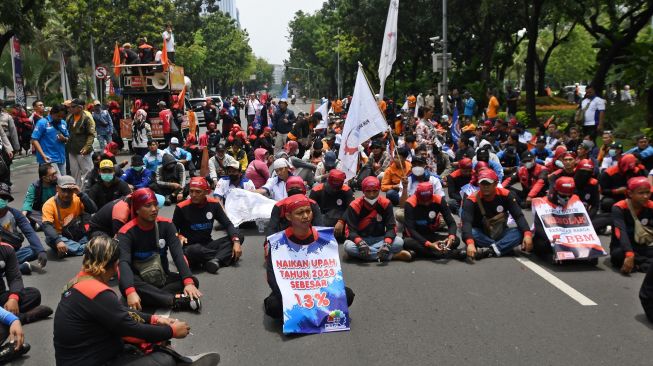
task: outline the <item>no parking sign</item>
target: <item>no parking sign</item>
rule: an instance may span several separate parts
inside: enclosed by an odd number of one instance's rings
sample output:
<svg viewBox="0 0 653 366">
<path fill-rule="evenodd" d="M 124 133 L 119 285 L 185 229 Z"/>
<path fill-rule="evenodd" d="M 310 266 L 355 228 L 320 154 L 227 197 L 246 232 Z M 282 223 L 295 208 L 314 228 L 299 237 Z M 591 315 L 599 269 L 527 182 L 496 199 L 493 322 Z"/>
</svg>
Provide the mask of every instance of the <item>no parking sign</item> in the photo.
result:
<svg viewBox="0 0 653 366">
<path fill-rule="evenodd" d="M 98 66 L 95 70 L 95 77 L 98 79 L 102 80 L 107 78 L 108 76 L 108 71 L 106 67 L 102 66 Z"/>
</svg>

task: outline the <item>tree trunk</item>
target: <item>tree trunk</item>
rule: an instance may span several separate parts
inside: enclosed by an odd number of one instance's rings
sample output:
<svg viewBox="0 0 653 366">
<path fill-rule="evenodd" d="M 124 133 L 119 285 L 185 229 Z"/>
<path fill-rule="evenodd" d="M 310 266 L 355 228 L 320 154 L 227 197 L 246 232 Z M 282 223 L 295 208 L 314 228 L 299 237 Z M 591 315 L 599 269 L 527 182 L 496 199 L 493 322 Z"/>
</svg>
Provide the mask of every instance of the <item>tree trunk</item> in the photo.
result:
<svg viewBox="0 0 653 366">
<path fill-rule="evenodd" d="M 537 0 L 532 3 L 533 10 L 532 14 L 529 14 L 528 5 L 529 1 L 526 1 L 526 19 L 528 19 L 527 35 L 528 39 L 526 63 L 525 81 L 526 97 L 526 112 L 530 121 L 530 125 L 537 125 L 535 87 L 535 73 L 537 65 L 537 56 L 536 49 L 538 37 L 540 13 L 542 4 L 542 0 Z"/>
<path fill-rule="evenodd" d="M 1 56 L 6 45 L 9 41 L 15 34 L 15 31 L 11 30 L 8 31 L 4 33 L 5 34 L 0 35 L 0 56 Z"/>
<path fill-rule="evenodd" d="M 645 91 L 646 95 L 646 102 L 647 110 L 646 119 L 647 125 L 649 128 L 653 128 L 653 87 L 650 87 Z"/>
</svg>

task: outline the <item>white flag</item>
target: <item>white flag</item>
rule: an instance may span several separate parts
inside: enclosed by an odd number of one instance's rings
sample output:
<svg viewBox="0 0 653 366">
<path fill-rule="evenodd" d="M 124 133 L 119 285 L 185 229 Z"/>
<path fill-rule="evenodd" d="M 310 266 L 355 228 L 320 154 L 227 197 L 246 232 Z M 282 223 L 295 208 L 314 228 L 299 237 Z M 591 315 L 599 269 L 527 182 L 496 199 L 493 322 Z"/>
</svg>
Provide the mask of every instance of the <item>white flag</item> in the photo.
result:
<svg viewBox="0 0 653 366">
<path fill-rule="evenodd" d="M 328 126 L 328 119 L 329 119 L 327 107 L 328 103 L 328 101 L 322 104 L 315 112 L 320 112 L 322 115 L 322 119 L 317 125 L 314 129 L 326 129 Z"/>
<path fill-rule="evenodd" d="M 391 0 L 386 23 L 379 67 L 378 69 L 380 82 L 380 98 L 383 99 L 385 82 L 392 70 L 392 67 L 396 59 L 397 49 L 397 24 L 398 16 L 399 0 Z"/>
<path fill-rule="evenodd" d="M 340 144 L 339 157 L 344 171 L 348 180 L 356 175 L 359 155 L 359 148 L 361 144 L 376 134 L 382 133 L 388 129 L 388 125 L 377 104 L 375 97 L 370 89 L 363 72 L 362 66 L 359 67 L 354 92 L 345 123 L 342 134 L 342 140 Z"/>
</svg>

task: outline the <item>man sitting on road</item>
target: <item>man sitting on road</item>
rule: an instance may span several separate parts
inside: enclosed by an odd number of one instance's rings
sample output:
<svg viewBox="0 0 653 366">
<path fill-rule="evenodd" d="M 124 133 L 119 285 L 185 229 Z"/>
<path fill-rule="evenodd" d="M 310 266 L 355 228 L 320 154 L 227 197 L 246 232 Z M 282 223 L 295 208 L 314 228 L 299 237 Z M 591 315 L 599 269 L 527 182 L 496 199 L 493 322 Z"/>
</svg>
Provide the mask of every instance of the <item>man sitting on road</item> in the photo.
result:
<svg viewBox="0 0 653 366">
<path fill-rule="evenodd" d="M 398 152 L 395 157 L 393 162 L 384 173 L 381 185 L 381 190 L 386 193 L 386 198 L 395 206 L 399 206 L 401 188 L 400 184 L 402 179 L 406 177 L 411 171 L 412 167 L 411 163 L 406 160 L 410 154 L 410 150 L 406 147 L 398 148 Z"/>
<path fill-rule="evenodd" d="M 39 238 L 30 224 L 27 218 L 18 210 L 8 206 L 8 203 L 14 200 L 9 186 L 4 183 L 0 183 L 0 239 L 3 243 L 10 244 L 16 252 L 16 257 L 22 274 L 31 274 L 31 266 L 29 262 L 37 259 L 41 268 L 45 267 L 47 260 L 47 255 L 43 247 Z M 21 247 L 26 236 L 29 243 L 29 247 Z"/>
<path fill-rule="evenodd" d="M 404 249 L 414 252 L 418 257 L 439 259 L 448 258 L 464 259 L 466 255 L 464 250 L 458 249 L 461 240 L 456 236 L 457 225 L 446 202 L 442 196 L 433 193 L 433 186 L 427 182 L 417 184 L 416 192 L 408 198 L 404 206 L 404 223 L 405 227 L 404 234 Z M 448 231 L 447 235 L 435 232 L 441 227 L 438 218 L 443 218 L 447 225 Z"/>
<path fill-rule="evenodd" d="M 232 189 L 238 188 L 250 191 L 256 191 L 254 183 L 245 176 L 242 171 L 240 165 L 237 161 L 231 161 L 227 167 L 226 165 L 226 172 L 227 176 L 220 178 L 213 193 L 214 196 L 221 202 L 223 206 L 226 204 L 227 197 Z"/>
<path fill-rule="evenodd" d="M 165 197 L 165 204 L 169 205 L 183 200 L 183 186 L 185 182 L 185 171 L 183 165 L 176 160 L 172 155 L 165 154 L 163 158 L 163 163 L 157 169 L 155 182 L 150 185 L 150 188 L 157 193 Z"/>
<path fill-rule="evenodd" d="M 96 205 L 99 210 L 108 203 L 114 200 L 125 196 L 131 193 L 129 185 L 118 177 L 116 175 L 113 162 L 109 160 L 102 160 L 99 165 L 99 168 L 101 181 L 96 183 L 90 187 L 88 194 L 91 199 Z"/>
<path fill-rule="evenodd" d="M 533 198 L 544 196 L 546 192 L 548 172 L 544 166 L 535 161 L 535 157 L 532 152 L 526 151 L 521 156 L 521 166 L 517 171 L 510 175 L 502 182 L 502 186 L 515 194 L 521 207 L 524 208 L 530 207 Z M 521 183 L 521 190 L 514 187 L 517 182 Z"/>
<path fill-rule="evenodd" d="M 613 206 L 619 201 L 627 199 L 627 183 L 632 177 L 641 176 L 645 176 L 646 172 L 644 166 L 638 163 L 636 157 L 631 154 L 624 154 L 617 165 L 604 170 L 599 177 L 599 183 L 603 197 L 601 200 L 601 212 L 611 212 Z"/>
<path fill-rule="evenodd" d="M 44 203 L 56 194 L 56 186 L 58 174 L 57 169 L 51 164 L 41 164 L 38 169 L 39 179 L 30 184 L 27 190 L 23 203 L 22 212 L 29 220 L 35 230 L 40 230 L 42 226 L 42 208 Z"/>
<path fill-rule="evenodd" d="M 153 140 L 148 141 L 148 151 L 143 158 L 143 162 L 146 168 L 147 169 L 153 172 L 156 172 L 158 167 L 163 164 L 163 158 L 165 154 L 163 150 L 159 149 L 158 141 Z"/>
<path fill-rule="evenodd" d="M 348 207 L 345 214 L 345 221 L 349 230 L 348 238 L 345 242 L 345 251 L 349 257 L 369 261 L 388 261 L 393 259 L 405 261 L 409 261 L 413 258 L 408 251 L 403 250 L 403 240 L 396 233 L 396 223 L 391 202 L 387 198 L 379 196 L 381 185 L 377 177 L 369 176 L 361 184 L 364 196 L 355 199 Z"/>
<path fill-rule="evenodd" d="M 85 215 L 89 215 L 94 213 L 98 210 L 95 204 L 86 193 L 80 191 L 73 177 L 69 176 L 59 176 L 57 183 L 57 194 L 46 202 L 43 207 L 43 230 L 45 234 L 46 244 L 52 248 L 60 257 L 69 256 L 83 256 L 85 243 L 88 241 L 85 226 Z"/>
<path fill-rule="evenodd" d="M 122 227 L 116 236 L 120 246 L 120 270 L 119 285 L 121 293 L 126 296 L 128 306 L 133 309 L 141 310 L 142 306 L 170 308 L 174 310 L 186 310 L 199 311 L 201 306 L 200 298 L 203 294 L 197 289 L 198 281 L 192 274 L 185 259 L 182 246 L 177 235 L 177 230 L 170 220 L 157 215 L 159 210 L 154 192 L 146 187 L 134 192 L 131 197 L 132 214 L 135 218 Z M 171 272 L 169 268 L 168 253 L 169 251 L 179 273 Z"/>
<path fill-rule="evenodd" d="M 499 179 L 492 169 L 483 169 L 477 173 L 480 190 L 466 198 L 463 205 L 462 224 L 462 236 L 467 246 L 467 257 L 477 259 L 492 256 L 500 256 L 512 253 L 514 248 L 523 242 L 523 250 L 530 251 L 532 246 L 532 234 L 520 207 L 513 193 L 506 189 L 496 187 Z M 507 228 L 508 214 L 512 215 L 519 228 Z"/>
<path fill-rule="evenodd" d="M 336 169 L 334 169 L 329 172 L 326 183 L 321 183 L 313 187 L 308 197 L 317 203 L 320 208 L 323 218 L 324 226 L 330 227 L 334 227 L 334 236 L 340 242 L 344 241 L 345 237 L 345 224 L 344 215 L 346 210 L 354 199 L 353 192 L 348 185 L 344 184 L 346 177 L 345 173 Z"/>
<path fill-rule="evenodd" d="M 194 176 L 196 168 L 193 162 L 191 153 L 179 147 L 179 139 L 176 137 L 171 137 L 169 146 L 162 151 L 167 154 L 174 156 L 177 161 L 183 164 L 185 168 L 189 173 L 191 177 Z"/>
<path fill-rule="evenodd" d="M 284 210 L 286 203 L 290 201 L 293 196 L 300 195 L 306 196 L 306 187 L 303 180 L 299 177 L 295 176 L 290 176 L 286 183 L 287 195 L 288 197 L 276 203 L 272 209 L 271 216 L 266 229 L 266 236 L 269 236 L 284 230 L 290 226 L 290 222 L 286 220 Z M 315 226 L 323 226 L 323 217 L 320 210 L 320 206 L 315 201 L 311 200 L 310 206 L 313 212 L 312 219 L 312 224 Z"/>
<path fill-rule="evenodd" d="M 142 158 L 138 155 L 133 155 L 131 158 L 131 167 L 125 171 L 123 175 L 121 176 L 121 180 L 125 181 L 129 186 L 130 190 L 136 190 L 141 188 L 145 188 L 150 186 L 154 179 L 154 172 L 150 171 L 151 170 L 145 168 Z"/>
<path fill-rule="evenodd" d="M 194 177 L 190 179 L 189 188 L 190 198 L 178 203 L 175 209 L 173 217 L 173 224 L 177 227 L 179 240 L 184 247 L 184 252 L 190 266 L 202 266 L 207 272 L 215 274 L 219 268 L 228 266 L 237 262 L 242 254 L 241 244 L 244 240 L 227 216 L 221 204 L 214 198 L 207 196 L 210 191 L 210 186 L 204 177 Z M 211 236 L 214 221 L 218 221 L 221 226 L 226 229 L 228 235 L 214 241 Z"/>
<path fill-rule="evenodd" d="M 458 169 L 454 171 L 446 178 L 445 182 L 447 183 L 448 193 L 448 197 L 447 202 L 453 214 L 457 215 L 462 203 L 461 191 L 462 187 L 470 183 L 472 176 L 472 160 L 469 158 L 462 158 L 458 165 Z"/>
<path fill-rule="evenodd" d="M 226 149 L 225 144 L 221 143 L 216 146 L 216 152 L 214 156 L 210 158 L 208 163 L 209 167 L 209 176 L 212 183 L 212 187 L 215 187 L 217 184 L 219 179 L 227 175 L 226 171 L 226 167 L 233 164 L 233 162 L 238 163 L 234 158 L 226 153 Z"/>
<path fill-rule="evenodd" d="M 276 201 L 279 201 L 287 197 L 286 184 L 287 179 L 291 176 L 290 169 L 291 166 L 287 159 L 279 158 L 273 162 L 272 168 L 276 174 L 276 175 L 270 177 L 266 183 L 256 191 Z"/>
<path fill-rule="evenodd" d="M 303 246 L 313 244 L 318 238 L 316 232 L 313 228 L 313 211 L 311 207 L 312 200 L 303 195 L 295 195 L 288 198 L 285 203 L 284 212 L 285 219 L 290 223 L 290 227 L 283 232 L 284 239 L 296 244 Z M 276 280 L 272 263 L 269 245 L 266 251 L 266 264 L 267 282 L 271 289 L 271 294 L 264 301 L 265 314 L 275 319 L 283 319 L 283 305 L 281 292 Z M 345 286 L 345 290 L 348 307 L 353 303 L 354 295 L 353 291 L 349 288 Z"/>
<path fill-rule="evenodd" d="M 650 246 L 653 241 L 653 203 L 650 199 L 651 185 L 646 177 L 632 177 L 627 184 L 627 198 L 618 202 L 612 206 L 613 230 L 610 245 L 610 258 L 613 266 L 621 269 L 621 273 L 628 274 L 633 271 L 649 272 L 649 267 L 653 267 L 653 246 Z"/>
</svg>

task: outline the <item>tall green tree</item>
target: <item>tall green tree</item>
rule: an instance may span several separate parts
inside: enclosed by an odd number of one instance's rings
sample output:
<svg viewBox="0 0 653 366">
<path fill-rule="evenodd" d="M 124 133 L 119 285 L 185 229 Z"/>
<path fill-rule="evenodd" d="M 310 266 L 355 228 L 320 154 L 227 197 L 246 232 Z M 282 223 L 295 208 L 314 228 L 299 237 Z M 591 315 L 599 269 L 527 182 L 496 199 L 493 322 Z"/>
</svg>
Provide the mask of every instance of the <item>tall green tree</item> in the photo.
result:
<svg viewBox="0 0 653 366">
<path fill-rule="evenodd" d="M 1 55 L 6 45 L 13 36 L 17 36 L 23 43 L 29 43 L 34 35 L 34 30 L 41 28 L 45 20 L 44 13 L 46 2 L 45 0 L 13 0 L 9 1 L 0 1 L 0 53 Z"/>
</svg>

